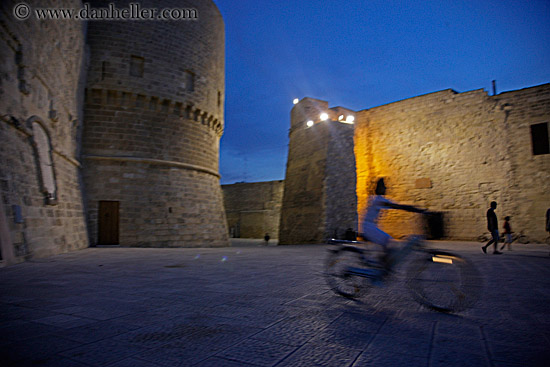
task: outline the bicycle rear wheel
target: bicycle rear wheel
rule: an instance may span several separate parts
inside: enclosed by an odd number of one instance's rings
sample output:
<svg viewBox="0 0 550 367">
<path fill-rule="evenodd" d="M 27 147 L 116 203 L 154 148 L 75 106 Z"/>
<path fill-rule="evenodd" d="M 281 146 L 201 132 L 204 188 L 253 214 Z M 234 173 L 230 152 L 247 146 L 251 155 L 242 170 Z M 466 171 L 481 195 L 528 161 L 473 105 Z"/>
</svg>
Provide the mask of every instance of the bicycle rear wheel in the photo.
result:
<svg viewBox="0 0 550 367">
<path fill-rule="evenodd" d="M 474 266 L 458 255 L 447 252 L 435 250 L 430 250 L 421 254 L 423 255 L 413 261 L 407 272 L 408 285 L 415 299 L 423 305 L 431 309 L 441 312 L 456 312 L 461 311 L 471 306 L 477 298 L 479 285 L 476 278 L 476 270 Z"/>
<path fill-rule="evenodd" d="M 521 244 L 528 244 L 530 241 L 528 237 L 524 235 L 519 235 L 517 239 L 517 242 Z"/>
<path fill-rule="evenodd" d="M 353 247 L 344 246 L 333 250 L 329 250 L 329 255 L 326 261 L 325 268 L 325 275 L 327 283 L 334 292 L 344 297 L 352 299 L 358 297 L 364 293 L 367 279 L 363 277 L 350 273 L 349 268 L 365 268 L 366 265 L 363 261 L 361 250 Z"/>
</svg>

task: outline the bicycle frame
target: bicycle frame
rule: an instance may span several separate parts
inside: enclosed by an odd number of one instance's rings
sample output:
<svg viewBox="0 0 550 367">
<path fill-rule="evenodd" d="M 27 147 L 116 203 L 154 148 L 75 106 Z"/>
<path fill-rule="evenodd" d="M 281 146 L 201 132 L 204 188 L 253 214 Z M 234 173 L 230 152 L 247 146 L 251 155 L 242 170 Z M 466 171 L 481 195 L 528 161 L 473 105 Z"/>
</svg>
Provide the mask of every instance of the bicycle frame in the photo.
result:
<svg viewBox="0 0 550 367">
<path fill-rule="evenodd" d="M 424 242 L 422 236 L 411 236 L 403 247 L 393 253 L 392 256 L 393 267 L 396 267 L 400 263 L 412 252 L 424 246 Z M 353 267 L 348 267 L 346 271 L 347 275 L 353 275 L 371 279 L 378 279 L 385 274 L 385 271 L 381 269 L 373 269 Z M 366 264 L 375 265 L 383 265 L 378 263 L 374 264 L 363 256 L 366 251 L 357 245 L 370 243 L 368 242 L 343 240 L 331 239 L 326 243 L 336 245 L 347 245 L 356 248 L 361 254 L 362 261 Z"/>
</svg>

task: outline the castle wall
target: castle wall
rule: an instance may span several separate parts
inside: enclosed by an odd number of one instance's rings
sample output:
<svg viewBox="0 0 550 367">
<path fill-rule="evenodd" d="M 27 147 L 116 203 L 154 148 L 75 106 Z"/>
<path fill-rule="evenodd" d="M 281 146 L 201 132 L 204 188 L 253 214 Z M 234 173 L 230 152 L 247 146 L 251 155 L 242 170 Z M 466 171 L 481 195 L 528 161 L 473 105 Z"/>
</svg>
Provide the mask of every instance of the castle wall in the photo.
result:
<svg viewBox="0 0 550 367">
<path fill-rule="evenodd" d="M 542 218 L 550 200 L 548 186 L 549 163 L 550 155 L 532 156 L 529 127 L 532 123 L 550 121 L 549 85 L 491 96 L 482 90 L 461 93 L 446 90 L 358 112 L 355 139 L 355 152 L 357 163 L 357 191 L 359 212 L 363 212 L 367 198 L 372 192 L 374 182 L 379 177 L 387 177 L 388 197 L 397 201 L 412 204 L 443 213 L 447 238 L 472 239 L 487 231 L 485 214 L 491 200 L 498 201 L 497 213 L 501 221 L 507 215 L 512 216 L 512 224 L 517 231 L 522 230 L 532 238 L 544 238 Z M 380 222 L 382 228 L 396 237 L 419 231 L 421 224 L 418 215 L 396 211 L 386 211 Z"/>
<path fill-rule="evenodd" d="M 90 67 L 88 78 L 83 147 L 88 218 L 92 244 L 102 244 L 99 228 L 108 216 L 118 215 L 118 227 L 115 241 L 124 246 L 228 246 L 227 228 L 218 171 L 219 140 L 223 132 L 224 78 L 224 22 L 214 3 L 210 1 L 167 1 L 142 1 L 142 7 L 168 8 L 195 8 L 198 12 L 198 19 L 181 21 L 127 21 L 89 22 Z M 100 204 L 105 202 L 117 202 L 118 208 L 114 213 L 99 213 Z M 116 2 L 120 9 L 132 1 Z M 105 2 L 92 2 L 93 7 L 99 6 Z"/>
<path fill-rule="evenodd" d="M 344 238 L 346 230 L 350 227 L 353 231 L 357 231 L 358 218 L 357 217 L 356 176 L 356 166 L 354 152 L 354 125 L 340 123 L 332 120 L 330 132 L 331 136 L 330 142 L 328 146 L 325 183 L 326 198 L 325 227 L 325 237 Z"/>
<path fill-rule="evenodd" d="M 511 205 L 505 210 L 500 210 L 500 217 L 511 215 L 513 228 L 517 232 L 523 231 L 532 239 L 541 241 L 548 235 L 545 231 L 545 214 L 550 205 L 550 154 L 533 155 L 531 136 L 531 125 L 545 123 L 550 133 L 550 83 L 539 86 L 500 94 L 492 98 L 498 102 L 506 116 L 505 128 L 507 132 L 506 146 L 509 159 L 510 171 L 507 177 L 510 195 L 508 199 Z"/>
<path fill-rule="evenodd" d="M 319 243 L 330 237 L 342 236 L 347 228 L 356 228 L 356 199 L 354 190 L 355 174 L 355 163 L 353 157 L 353 125 L 338 122 L 338 115 L 352 111 L 340 108 L 328 108 L 327 102 L 304 97 L 291 111 L 291 129 L 289 135 L 289 148 L 279 234 L 279 244 Z M 329 114 L 329 119 L 321 122 L 319 116 L 323 112 Z M 315 123 L 310 127 L 306 127 L 309 120 Z"/>
<path fill-rule="evenodd" d="M 58 21 L 52 20 L 38 21 L 32 17 L 24 21 L 13 19 L 13 7 L 19 2 L 13 1 L 3 1 L 0 5 L 0 130 L 0 186 L 4 216 L 10 234 L 3 234 L 2 253 L 4 262 L 16 262 L 31 258 L 47 256 L 86 247 L 88 243 L 79 176 L 80 169 L 78 141 L 82 117 L 82 103 L 84 68 L 84 22 L 70 20 Z M 56 1 L 55 7 L 72 7 L 81 6 L 81 1 Z M 41 7 L 54 6 L 54 2 L 41 1 Z M 31 7 L 39 3 L 30 0 Z"/>
<path fill-rule="evenodd" d="M 259 182 L 251 183 L 239 183 L 228 185 L 222 185 L 222 189 L 224 198 L 224 203 L 230 236 L 244 238 L 263 238 L 267 232 L 271 238 L 278 238 L 279 226 L 284 184 L 282 180 L 280 181 Z"/>
</svg>

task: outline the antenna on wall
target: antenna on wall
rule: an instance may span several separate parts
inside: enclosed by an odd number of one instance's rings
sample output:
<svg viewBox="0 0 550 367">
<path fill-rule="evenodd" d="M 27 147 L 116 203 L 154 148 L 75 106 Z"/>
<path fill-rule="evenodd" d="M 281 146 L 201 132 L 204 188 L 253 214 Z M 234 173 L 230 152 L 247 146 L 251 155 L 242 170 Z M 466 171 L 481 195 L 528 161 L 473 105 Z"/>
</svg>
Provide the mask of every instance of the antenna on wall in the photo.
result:
<svg viewBox="0 0 550 367">
<path fill-rule="evenodd" d="M 492 86 L 493 92 L 493 96 L 496 95 L 496 80 L 492 80 Z"/>
</svg>

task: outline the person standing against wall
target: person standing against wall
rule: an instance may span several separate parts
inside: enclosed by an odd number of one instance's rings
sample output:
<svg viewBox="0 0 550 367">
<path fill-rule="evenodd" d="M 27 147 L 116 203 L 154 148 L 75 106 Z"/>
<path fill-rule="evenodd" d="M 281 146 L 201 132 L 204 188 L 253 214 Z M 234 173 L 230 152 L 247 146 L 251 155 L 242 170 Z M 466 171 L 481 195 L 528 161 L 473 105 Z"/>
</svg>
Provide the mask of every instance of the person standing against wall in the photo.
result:
<svg viewBox="0 0 550 367">
<path fill-rule="evenodd" d="M 482 246 L 482 251 L 487 254 L 487 247 L 494 243 L 494 249 L 493 254 L 502 254 L 502 252 L 499 252 L 498 249 L 499 238 L 498 223 L 497 217 L 494 211 L 497 207 L 497 203 L 493 200 L 490 204 L 490 207 L 487 212 L 487 221 L 488 229 L 492 235 L 492 239 L 484 246 Z"/>
</svg>

